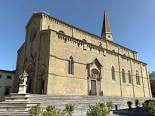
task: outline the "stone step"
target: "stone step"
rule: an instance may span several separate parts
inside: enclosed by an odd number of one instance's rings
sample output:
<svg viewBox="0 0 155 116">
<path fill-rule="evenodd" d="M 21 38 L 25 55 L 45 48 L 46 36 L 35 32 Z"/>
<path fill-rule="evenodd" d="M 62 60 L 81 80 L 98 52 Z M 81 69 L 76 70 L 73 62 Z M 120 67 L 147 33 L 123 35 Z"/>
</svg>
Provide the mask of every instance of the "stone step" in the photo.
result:
<svg viewBox="0 0 155 116">
<path fill-rule="evenodd" d="M 3 107 L 5 108 L 6 107 L 19 106 L 17 107 L 23 106 L 28 107 L 33 106 L 38 104 L 36 103 L 21 103 L 23 102 L 19 103 L 12 103 L 14 102 L 10 103 L 9 102 L 7 103 L 0 103 L 0 108 Z"/>
<path fill-rule="evenodd" d="M 21 106 L 27 106 L 27 104 L 25 103 L 0 103 L 0 108 L 3 107 L 7 107 L 16 106 L 20 107 Z"/>
<path fill-rule="evenodd" d="M 8 112 L 3 112 L 5 111 L 2 112 L 1 110 L 0 115 L 1 116 L 30 116 L 32 115 L 28 112 L 22 112 L 24 111 L 20 112 L 12 112 L 14 111 Z"/>
<path fill-rule="evenodd" d="M 4 107 L 6 106 L 0 106 L 0 112 L 3 111 L 26 111 L 30 108 L 26 106 L 10 106 Z"/>
<path fill-rule="evenodd" d="M 33 99 L 35 98 L 30 98 L 30 101 L 54 101 L 52 102 L 61 101 L 74 102 L 81 102 L 79 101 L 84 102 L 91 102 L 89 101 L 95 102 L 93 101 L 97 102 L 101 102 L 104 101 L 102 102 L 110 101 L 119 103 L 123 103 L 129 101 L 129 100 L 130 99 L 126 100 L 124 100 L 118 99 L 120 100 L 112 99 L 65 99 L 61 98 L 63 99 L 56 98 L 58 99 L 46 98 L 37 98 Z M 135 100 L 130 100 L 130 101 L 134 101 Z"/>
<path fill-rule="evenodd" d="M 136 98 L 122 97 L 118 97 L 100 96 L 57 96 L 45 95 L 41 95 L 23 94 L 24 95 L 20 94 L 21 95 L 16 94 L 12 94 L 9 96 L 5 97 L 5 101 L 1 102 L 0 105 L 0 114 L 6 114 L 4 113 L 10 112 L 14 112 L 15 110 L 17 114 L 22 114 L 20 113 L 18 112 L 23 112 L 28 111 L 29 108 L 33 105 L 41 104 L 41 107 L 45 108 L 49 105 L 52 105 L 62 110 L 65 106 L 67 104 L 74 104 L 75 106 L 75 110 L 76 114 L 78 114 L 82 112 L 86 112 L 89 107 L 89 105 L 93 105 L 99 102 L 101 103 L 103 102 L 107 102 L 112 101 L 113 105 L 118 105 L 118 107 L 119 109 L 127 107 L 127 101 L 132 101 L 133 103 L 135 99 L 140 99 L 138 100 L 143 101 L 146 99 L 142 98 Z M 15 116 L 20 116 L 21 115 L 18 115 Z M 78 116 L 80 115 L 76 115 L 74 116 Z M 27 116 L 26 114 L 25 116 Z M 1 116 L 3 115 L 0 115 Z"/>
</svg>

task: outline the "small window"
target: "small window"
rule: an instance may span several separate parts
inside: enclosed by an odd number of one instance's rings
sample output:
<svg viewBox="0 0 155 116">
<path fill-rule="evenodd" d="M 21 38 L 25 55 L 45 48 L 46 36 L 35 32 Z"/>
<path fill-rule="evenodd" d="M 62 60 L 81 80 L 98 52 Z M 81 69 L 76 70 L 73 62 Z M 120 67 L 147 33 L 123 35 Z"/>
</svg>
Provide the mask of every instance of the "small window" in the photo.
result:
<svg viewBox="0 0 155 116">
<path fill-rule="evenodd" d="M 59 33 L 61 33 L 65 34 L 64 31 L 60 30 Z"/>
<path fill-rule="evenodd" d="M 115 80 L 115 69 L 113 65 L 111 69 L 112 76 L 112 80 Z"/>
<path fill-rule="evenodd" d="M 126 82 L 125 75 L 125 71 L 126 70 L 122 69 L 122 79 L 124 83 Z"/>
<path fill-rule="evenodd" d="M 81 40 L 85 43 L 86 43 L 88 42 L 84 39 Z M 83 45 L 83 50 L 86 50 L 85 45 Z"/>
<path fill-rule="evenodd" d="M 74 74 L 74 61 L 72 55 L 69 59 L 68 64 L 68 74 Z"/>
<path fill-rule="evenodd" d="M 84 39 L 82 39 L 83 42 L 88 42 Z"/>
<path fill-rule="evenodd" d="M 7 79 L 12 79 L 12 77 L 11 76 L 7 76 Z"/>
</svg>

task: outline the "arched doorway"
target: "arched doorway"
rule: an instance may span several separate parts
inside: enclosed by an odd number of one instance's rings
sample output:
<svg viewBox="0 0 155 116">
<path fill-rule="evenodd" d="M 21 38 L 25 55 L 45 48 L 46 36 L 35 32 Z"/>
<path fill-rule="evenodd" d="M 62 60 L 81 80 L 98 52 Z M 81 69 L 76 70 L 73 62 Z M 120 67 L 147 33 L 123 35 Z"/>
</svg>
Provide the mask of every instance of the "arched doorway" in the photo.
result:
<svg viewBox="0 0 155 116">
<path fill-rule="evenodd" d="M 102 66 L 96 58 L 93 62 L 87 65 L 88 75 L 88 95 L 99 96 L 99 95 L 103 95 L 103 91 L 101 91 L 101 68 Z"/>
<path fill-rule="evenodd" d="M 24 70 L 28 73 L 27 86 L 27 93 L 33 93 L 33 88 L 34 74 L 34 65 L 30 63 L 26 68 L 26 70 Z"/>
<path fill-rule="evenodd" d="M 96 69 L 94 67 L 91 71 L 90 85 L 92 86 L 90 86 L 91 90 L 91 95 L 97 95 L 98 93 L 99 90 L 100 92 L 100 78 L 99 80 L 100 76 L 100 72 Z"/>
</svg>

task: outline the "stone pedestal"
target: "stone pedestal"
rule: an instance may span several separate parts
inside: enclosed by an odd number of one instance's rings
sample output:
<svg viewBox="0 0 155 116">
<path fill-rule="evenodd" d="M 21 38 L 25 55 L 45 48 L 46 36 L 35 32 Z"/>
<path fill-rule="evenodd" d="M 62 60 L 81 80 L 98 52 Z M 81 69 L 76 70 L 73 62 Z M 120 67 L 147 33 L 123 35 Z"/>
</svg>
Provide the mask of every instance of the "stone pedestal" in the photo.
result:
<svg viewBox="0 0 155 116">
<path fill-rule="evenodd" d="M 19 84 L 19 87 L 18 94 L 26 94 L 27 85 L 23 84 Z"/>
</svg>

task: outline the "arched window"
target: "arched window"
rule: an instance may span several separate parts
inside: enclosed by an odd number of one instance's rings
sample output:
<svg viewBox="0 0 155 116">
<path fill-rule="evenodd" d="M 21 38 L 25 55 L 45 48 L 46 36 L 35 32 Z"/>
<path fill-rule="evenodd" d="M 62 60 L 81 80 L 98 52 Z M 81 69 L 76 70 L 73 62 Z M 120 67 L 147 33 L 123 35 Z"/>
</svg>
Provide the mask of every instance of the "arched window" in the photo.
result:
<svg viewBox="0 0 155 116">
<path fill-rule="evenodd" d="M 132 72 L 128 71 L 128 76 L 129 82 L 131 85 L 132 82 L 131 73 Z"/>
<path fill-rule="evenodd" d="M 112 76 L 112 80 L 115 80 L 115 70 L 114 66 L 112 66 L 111 71 Z"/>
<path fill-rule="evenodd" d="M 74 74 L 74 61 L 72 56 L 70 56 L 68 63 L 68 74 Z"/>
<path fill-rule="evenodd" d="M 136 82 L 139 86 L 140 84 L 140 78 L 138 70 L 136 70 Z"/>
<path fill-rule="evenodd" d="M 125 71 L 126 70 L 122 69 L 122 80 L 125 84 L 126 81 L 125 76 Z"/>
</svg>

